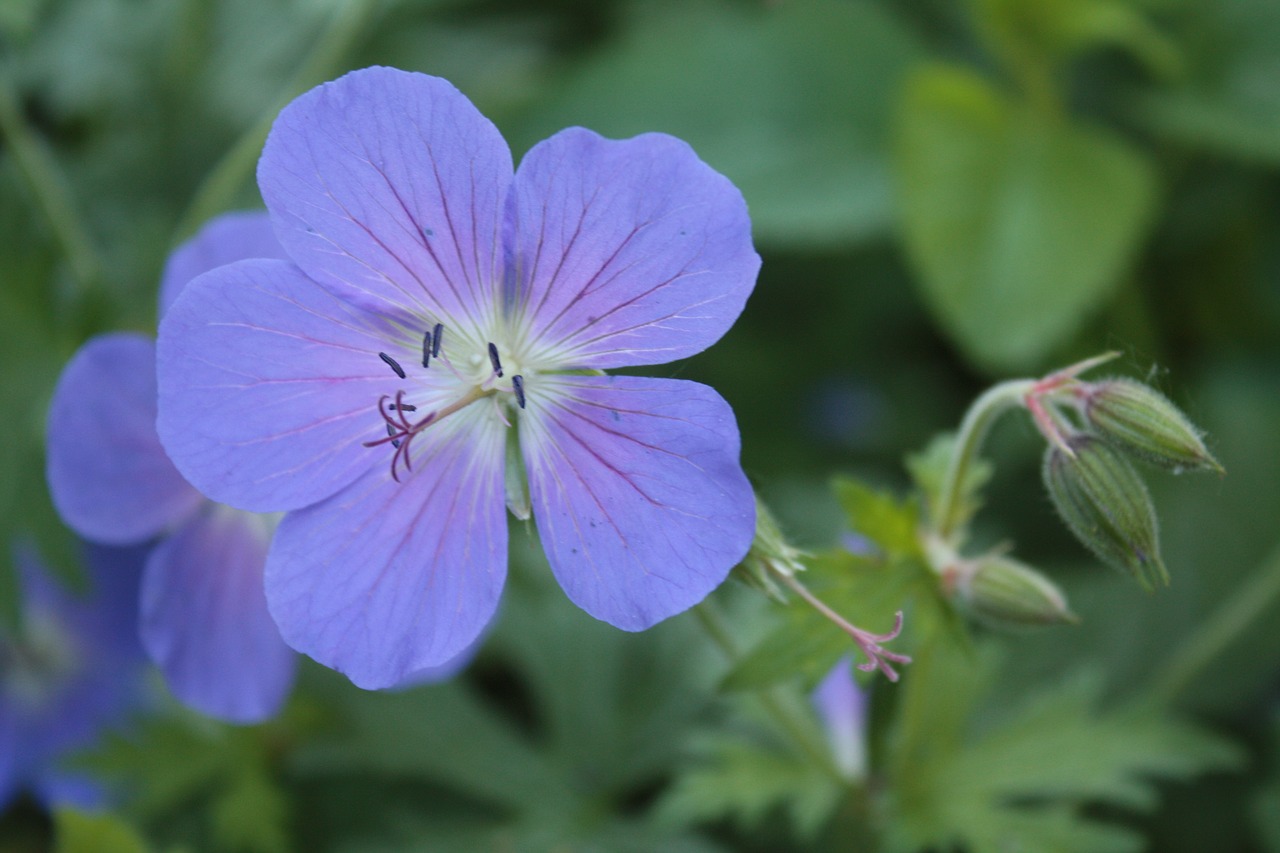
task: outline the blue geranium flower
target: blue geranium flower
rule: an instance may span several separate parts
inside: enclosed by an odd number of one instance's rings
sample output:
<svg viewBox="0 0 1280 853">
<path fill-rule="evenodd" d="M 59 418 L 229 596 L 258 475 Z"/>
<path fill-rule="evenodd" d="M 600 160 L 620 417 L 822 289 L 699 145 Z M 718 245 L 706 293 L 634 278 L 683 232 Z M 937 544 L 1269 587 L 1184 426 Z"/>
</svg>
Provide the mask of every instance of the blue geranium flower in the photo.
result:
<svg viewBox="0 0 1280 853">
<path fill-rule="evenodd" d="M 145 647 L 178 699 L 203 712 L 235 723 L 255 722 L 274 716 L 289 693 L 296 667 L 296 656 L 283 642 L 267 610 L 262 577 L 272 524 L 269 519 L 209 502 L 182 478 L 165 454 L 156 433 L 155 344 L 143 335 L 107 334 L 88 341 L 66 366 L 55 389 L 48 419 L 48 481 L 55 505 L 68 526 L 90 541 L 115 545 L 160 540 L 147 559 L 141 590 L 140 633 Z M 209 268 L 248 257 L 279 257 L 282 253 L 265 213 L 240 213 L 217 218 L 175 253 L 168 262 L 160 292 L 160 309 L 163 314 L 189 279 Z"/>
<path fill-rule="evenodd" d="M 186 289 L 163 320 L 158 347 L 161 439 L 180 470 L 209 497 L 249 510 L 286 512 L 271 547 L 266 574 L 269 605 L 287 641 L 366 687 L 390 686 L 415 669 L 443 661 L 473 642 L 494 614 L 506 574 L 507 530 L 504 507 L 535 520 L 553 571 L 570 598 L 591 615 L 627 630 L 641 630 L 704 599 L 747 552 L 754 530 L 754 497 L 739 463 L 739 434 L 731 408 L 714 390 L 694 382 L 601 374 L 607 368 L 663 363 L 699 352 L 721 337 L 741 312 L 760 268 L 742 195 L 679 140 L 657 133 L 614 142 L 577 127 L 534 146 L 517 169 L 497 129 L 447 81 L 385 68 L 359 70 L 301 96 L 277 117 L 259 164 L 259 185 L 290 262 L 251 260 L 207 273 Z"/>
<path fill-rule="evenodd" d="M 139 577 L 145 550 L 88 547 L 86 560 L 91 589 L 88 595 L 78 598 L 59 586 L 29 552 L 19 551 L 16 558 L 22 590 L 22 619 L 16 631 L 0 630 L 0 810 L 25 789 L 45 805 L 95 806 L 103 793 L 92 777 L 65 768 L 60 761 L 72 752 L 93 744 L 104 727 L 120 722 L 140 700 L 145 659 L 136 632 Z"/>
</svg>

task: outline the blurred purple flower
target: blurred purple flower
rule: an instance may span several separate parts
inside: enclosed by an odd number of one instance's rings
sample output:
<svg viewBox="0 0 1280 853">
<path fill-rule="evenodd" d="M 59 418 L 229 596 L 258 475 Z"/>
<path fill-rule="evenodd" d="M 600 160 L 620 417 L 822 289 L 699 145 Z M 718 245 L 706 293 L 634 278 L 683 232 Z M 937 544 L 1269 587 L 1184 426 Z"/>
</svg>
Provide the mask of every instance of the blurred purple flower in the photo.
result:
<svg viewBox="0 0 1280 853">
<path fill-rule="evenodd" d="M 47 806 L 95 807 L 104 793 L 90 776 L 60 766 L 62 758 L 94 743 L 103 729 L 119 722 L 140 701 L 144 658 L 136 636 L 139 573 L 146 553 L 144 548 L 121 549 L 90 546 L 85 554 L 91 589 L 86 597 L 77 597 L 60 588 L 31 554 L 21 551 L 15 556 L 22 590 L 22 621 L 16 633 L 0 629 L 0 810 L 24 789 Z"/>
<path fill-rule="evenodd" d="M 842 658 L 822 680 L 810 697 L 823 724 L 832 750 L 833 760 L 837 768 L 847 780 L 862 779 L 866 770 L 866 732 L 867 694 L 855 681 L 852 669 L 852 659 Z"/>
<path fill-rule="evenodd" d="M 204 275 L 182 294 L 164 320 L 159 339 L 160 435 L 180 470 L 208 496 L 253 511 L 286 511 L 267 559 L 267 598 L 286 641 L 366 687 L 390 686 L 417 669 L 446 660 L 473 641 L 493 615 L 506 574 L 505 501 L 520 518 L 533 514 L 555 575 L 571 599 L 590 614 L 627 630 L 641 630 L 694 604 L 718 585 L 750 546 L 754 523 L 753 495 L 739 464 L 739 435 L 731 409 L 712 389 L 689 381 L 601 375 L 600 368 L 663 363 L 697 353 L 721 337 L 741 311 L 759 270 L 745 205 L 737 190 L 678 140 L 657 133 L 614 142 L 578 127 L 566 130 L 532 148 L 516 172 L 499 132 L 450 83 L 423 75 L 372 67 L 320 87 L 295 100 L 276 120 L 259 165 L 259 185 L 291 262 L 247 261 Z"/>
<path fill-rule="evenodd" d="M 146 542 L 162 537 L 148 558 L 141 588 L 140 634 L 147 651 L 162 671 L 174 696 L 203 713 L 237 723 L 259 722 L 276 714 L 289 692 L 296 667 L 296 656 L 284 643 L 268 612 L 263 587 L 263 571 L 271 530 L 269 519 L 209 502 L 182 478 L 165 454 L 156 432 L 155 344 L 135 334 L 107 334 L 88 341 L 66 366 L 54 392 L 48 422 L 48 479 L 54 502 L 67 525 L 90 541 L 116 545 Z M 281 257 L 266 213 L 242 213 L 219 217 L 173 254 L 165 270 L 160 299 L 162 312 L 189 279 L 208 267 L 248 257 Z"/>
</svg>

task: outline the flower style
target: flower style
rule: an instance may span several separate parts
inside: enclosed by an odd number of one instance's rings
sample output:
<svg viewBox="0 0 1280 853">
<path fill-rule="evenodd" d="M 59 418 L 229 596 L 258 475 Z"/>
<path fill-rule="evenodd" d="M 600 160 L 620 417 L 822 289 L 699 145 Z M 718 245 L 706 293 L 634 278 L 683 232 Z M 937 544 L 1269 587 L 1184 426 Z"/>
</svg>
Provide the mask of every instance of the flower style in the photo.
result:
<svg viewBox="0 0 1280 853">
<path fill-rule="evenodd" d="M 267 599 L 286 641 L 365 687 L 387 687 L 415 669 L 445 660 L 470 643 L 492 617 L 505 579 L 507 539 L 504 503 L 519 517 L 533 516 L 553 571 L 569 597 L 589 614 L 627 630 L 641 630 L 702 600 L 748 550 L 754 526 L 753 495 L 739 464 L 739 437 L 732 411 L 716 392 L 692 381 L 602 375 L 605 368 L 663 363 L 699 352 L 719 338 L 739 315 L 760 268 L 742 195 L 679 140 L 657 133 L 615 142 L 575 127 L 534 146 L 517 170 L 497 129 L 445 80 L 373 67 L 307 92 L 280 113 L 259 163 L 258 182 L 290 262 L 246 261 L 207 273 L 183 292 L 162 324 L 158 348 L 160 437 L 180 470 L 211 498 L 253 511 L 286 511 L 267 557 Z"/>
<path fill-rule="evenodd" d="M 92 587 L 89 597 L 74 597 L 60 588 L 31 554 L 20 551 L 15 555 L 22 587 L 22 622 L 18 631 L 9 633 L 0 628 L 0 811 L 21 791 L 28 790 L 45 805 L 95 806 L 102 794 L 93 779 L 57 765 L 66 754 L 92 744 L 103 728 L 121 720 L 141 699 L 144 657 L 136 633 L 139 577 L 145 550 L 90 547 L 85 556 Z"/>
<path fill-rule="evenodd" d="M 140 633 L 147 652 L 161 669 L 172 692 L 185 703 L 209 715 L 239 723 L 257 722 L 274 716 L 289 693 L 296 667 L 296 655 L 286 646 L 268 612 L 263 587 L 263 569 L 272 528 L 269 519 L 211 503 L 184 480 L 166 456 L 156 433 L 155 344 L 136 334 L 107 334 L 88 341 L 66 366 L 53 395 L 48 422 L 48 479 L 53 500 L 66 524 L 93 542 L 120 545 L 160 540 L 147 559 L 141 590 Z M 242 258 L 283 256 L 265 213 L 239 213 L 217 218 L 171 256 L 162 281 L 159 308 L 164 311 L 194 274 Z"/>
</svg>

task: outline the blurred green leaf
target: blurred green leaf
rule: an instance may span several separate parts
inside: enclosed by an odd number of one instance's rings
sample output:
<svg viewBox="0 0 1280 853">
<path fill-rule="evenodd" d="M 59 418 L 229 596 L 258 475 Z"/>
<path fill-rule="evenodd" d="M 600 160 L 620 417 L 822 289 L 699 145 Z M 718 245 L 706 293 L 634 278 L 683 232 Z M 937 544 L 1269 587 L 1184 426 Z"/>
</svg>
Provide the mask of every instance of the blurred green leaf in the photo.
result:
<svg viewBox="0 0 1280 853">
<path fill-rule="evenodd" d="M 919 520 L 918 511 L 914 505 L 901 501 L 889 494 L 875 490 L 852 478 L 840 477 L 833 482 L 833 490 L 847 516 L 849 528 L 873 541 L 888 555 L 895 558 L 921 556 L 918 535 Z"/>
<path fill-rule="evenodd" d="M 473 814 L 447 828 L 486 847 L 516 838 L 519 849 L 536 850 L 573 842 L 595 849 L 620 849 L 617 839 L 629 835 L 639 840 L 630 849 L 660 849 L 684 841 L 680 829 L 656 824 L 646 807 L 656 786 L 669 776 L 682 754 L 684 738 L 708 703 L 714 652 L 697 634 L 692 620 L 672 620 L 641 634 L 624 633 L 588 617 L 566 600 L 546 565 L 519 533 L 513 551 L 516 566 L 506 593 L 505 612 L 476 669 L 480 683 L 498 685 L 479 691 L 472 677 L 398 692 L 372 694 L 355 691 L 339 676 L 312 672 L 337 720 L 334 730 L 299 749 L 291 763 L 294 774 L 314 782 L 343 778 L 419 780 L 468 799 Z M 494 702 L 494 689 L 501 689 L 503 702 Z M 630 805 L 640 796 L 646 808 Z"/>
<path fill-rule="evenodd" d="M 1167 76 L 1179 70 L 1180 57 L 1173 41 L 1148 19 L 1149 11 L 1137 0 L 974 0 L 973 6 L 979 28 L 986 34 L 993 49 L 1009 63 L 1016 75 L 1021 64 L 1040 61 L 1049 66 L 1060 65 L 1091 49 L 1112 46 L 1123 48 L 1140 60 L 1154 73 Z"/>
<path fill-rule="evenodd" d="M 152 721 L 142 730 L 142 736 L 113 737 L 79 762 L 99 774 L 129 785 L 128 813 L 148 827 L 172 824 L 194 816 L 203 836 L 211 838 L 219 850 L 274 853 L 288 849 L 289 797 L 271 770 L 271 741 L 267 733 L 273 725 L 279 732 L 298 721 L 286 716 L 264 727 L 231 727 L 188 713 L 171 718 Z"/>
<path fill-rule="evenodd" d="M 108 813 L 88 814 L 68 809 L 60 809 L 54 812 L 55 853 L 147 853 L 148 847 L 132 827 L 119 818 Z"/>
<path fill-rule="evenodd" d="M 722 734 L 706 736 L 693 745 L 697 758 L 665 793 L 658 807 L 658 819 L 677 825 L 731 819 L 748 832 L 759 827 L 774 809 L 780 809 L 789 815 L 799 835 L 811 838 L 830 815 L 844 787 L 802 754 L 779 745 Z"/>
<path fill-rule="evenodd" d="M 1130 103 L 1151 128 L 1173 140 L 1209 149 L 1230 157 L 1273 165 L 1280 164 L 1280 86 L 1275 85 L 1280 73 L 1280 5 L 1270 0 L 1224 0 L 1212 4 L 1178 3 L 1169 18 L 1186 52 L 1188 69 L 1177 85 L 1136 90 Z"/>
<path fill-rule="evenodd" d="M 975 74 L 956 68 L 936 66 L 917 72 L 908 83 L 898 126 L 897 153 L 906 244 L 929 308 L 970 359 L 990 371 L 1023 370 L 1037 366 L 1052 349 L 1067 340 L 1088 313 L 1101 305 L 1119 286 L 1155 211 L 1156 188 L 1154 171 L 1140 153 L 1109 132 L 1016 105 Z"/>
<path fill-rule="evenodd" d="M 1100 679 L 1076 675 L 1041 690 L 1016 711 L 995 717 L 978 713 L 979 701 L 998 669 L 997 657 L 987 653 L 971 658 L 938 643 L 922 656 L 908 672 L 902 720 L 890 741 L 897 840 L 903 849 L 946 845 L 961 840 L 975 853 L 1023 850 L 1050 853 L 1093 853 L 1143 850 L 1142 837 L 1130 829 L 1099 822 L 1080 811 L 1088 803 L 1105 802 L 1132 810 L 1150 810 L 1158 803 L 1154 779 L 1187 779 L 1210 770 L 1238 769 L 1244 754 L 1234 745 L 1151 707 L 1133 705 L 1099 712 Z"/>
<path fill-rule="evenodd" d="M 889 229 L 893 203 L 888 155 L 888 131 L 894 96 L 904 74 L 920 53 L 912 37 L 875 3 L 826 0 L 753 6 L 712 0 L 647 5 L 615 43 L 607 44 L 563 73 L 548 103 L 539 106 L 510 136 L 517 151 L 568 125 L 579 124 L 615 138 L 651 131 L 669 132 L 689 142 L 702 159 L 734 181 L 743 192 L 751 211 L 755 234 L 760 240 L 803 246 L 818 246 L 879 237 Z"/>
</svg>

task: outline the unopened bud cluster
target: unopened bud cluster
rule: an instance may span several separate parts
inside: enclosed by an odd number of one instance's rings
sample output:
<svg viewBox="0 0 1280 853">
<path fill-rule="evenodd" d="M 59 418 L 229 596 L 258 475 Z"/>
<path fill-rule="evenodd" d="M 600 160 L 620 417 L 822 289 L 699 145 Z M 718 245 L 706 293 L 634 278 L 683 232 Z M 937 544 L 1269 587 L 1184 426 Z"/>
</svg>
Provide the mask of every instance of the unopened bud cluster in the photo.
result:
<svg viewBox="0 0 1280 853">
<path fill-rule="evenodd" d="M 1130 460 L 1144 461 L 1177 472 L 1199 470 L 1224 471 L 1204 445 L 1203 434 L 1170 401 L 1154 389 L 1130 379 L 1108 379 L 1092 382 L 1080 381 L 1071 368 L 1042 380 L 1028 396 L 1027 404 L 1049 442 L 1042 467 L 1045 486 L 1066 525 L 1100 560 L 1130 575 L 1149 590 L 1169 583 L 1169 576 L 1159 551 L 1157 516 L 1146 485 Z"/>
</svg>

